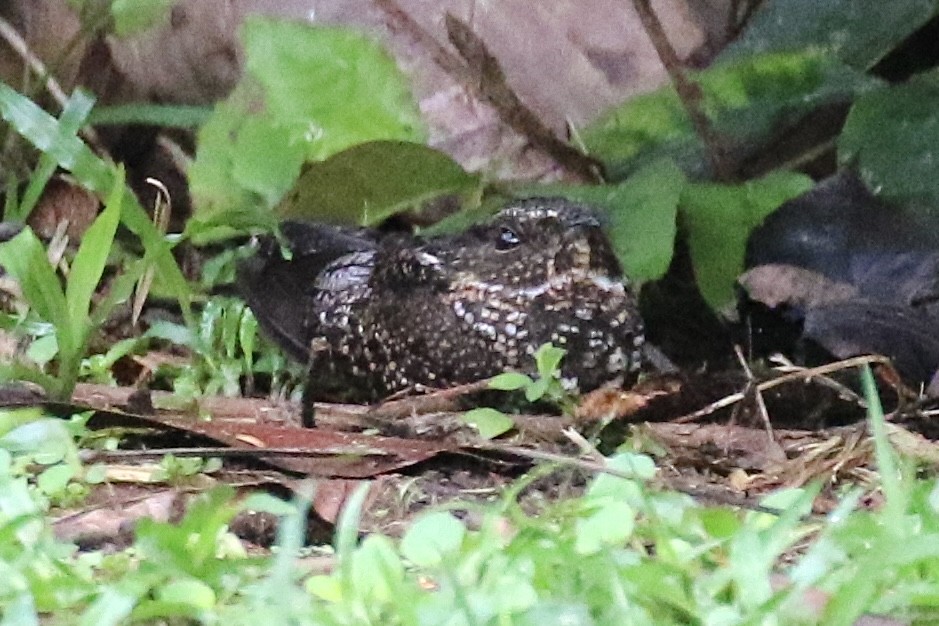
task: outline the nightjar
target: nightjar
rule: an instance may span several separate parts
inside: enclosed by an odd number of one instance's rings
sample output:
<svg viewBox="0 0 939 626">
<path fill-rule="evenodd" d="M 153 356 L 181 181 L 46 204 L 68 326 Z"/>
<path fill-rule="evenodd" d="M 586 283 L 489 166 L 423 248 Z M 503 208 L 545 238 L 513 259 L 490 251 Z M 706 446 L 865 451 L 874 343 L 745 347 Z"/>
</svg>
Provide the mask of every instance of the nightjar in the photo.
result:
<svg viewBox="0 0 939 626">
<path fill-rule="evenodd" d="M 263 242 L 259 253 L 239 268 L 239 287 L 264 330 L 296 359 L 310 364 L 309 399 L 373 401 L 415 385 L 445 387 L 489 377 L 507 370 L 534 371 L 533 353 L 547 341 L 567 350 L 561 366 L 562 377 L 584 392 L 637 371 L 644 332 L 635 297 L 597 217 L 591 209 L 557 198 L 532 198 L 507 205 L 490 220 L 459 234 L 429 238 L 299 222 L 285 222 L 280 229 L 291 251 L 291 259 L 282 258 L 279 245 L 272 239 Z"/>
</svg>

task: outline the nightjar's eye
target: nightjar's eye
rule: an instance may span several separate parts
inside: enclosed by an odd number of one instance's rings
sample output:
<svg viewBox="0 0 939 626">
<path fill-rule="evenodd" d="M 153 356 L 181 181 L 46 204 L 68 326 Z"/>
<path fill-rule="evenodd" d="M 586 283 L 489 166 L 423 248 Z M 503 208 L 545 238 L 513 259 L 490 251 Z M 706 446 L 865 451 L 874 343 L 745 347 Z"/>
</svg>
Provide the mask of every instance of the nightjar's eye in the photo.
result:
<svg viewBox="0 0 939 626">
<path fill-rule="evenodd" d="M 496 242 L 496 249 L 502 251 L 508 250 L 520 244 L 520 239 L 514 230 L 507 227 L 502 227 L 498 238 Z"/>
</svg>

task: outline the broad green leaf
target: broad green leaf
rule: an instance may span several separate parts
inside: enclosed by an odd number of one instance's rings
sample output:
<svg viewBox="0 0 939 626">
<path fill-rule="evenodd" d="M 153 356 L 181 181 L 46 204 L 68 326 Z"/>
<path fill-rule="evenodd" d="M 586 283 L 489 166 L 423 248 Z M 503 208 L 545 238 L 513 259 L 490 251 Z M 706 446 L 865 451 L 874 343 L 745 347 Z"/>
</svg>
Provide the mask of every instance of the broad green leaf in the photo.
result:
<svg viewBox="0 0 939 626">
<path fill-rule="evenodd" d="M 37 487 L 44 493 L 48 495 L 63 493 L 68 484 L 76 475 L 76 469 L 68 464 L 60 463 L 47 468 L 37 476 Z"/>
<path fill-rule="evenodd" d="M 511 391 L 520 389 L 532 383 L 532 379 L 528 376 L 524 374 L 516 372 L 505 372 L 492 378 L 489 383 L 489 387 L 493 389 L 505 391 Z"/>
<path fill-rule="evenodd" d="M 636 477 L 643 480 L 650 480 L 656 475 L 656 467 L 652 457 L 646 454 L 640 454 L 632 452 L 620 452 L 607 459 L 607 463 L 610 467 L 619 471 Z"/>
<path fill-rule="evenodd" d="M 718 59 L 740 58 L 762 53 L 811 48 L 830 49 L 843 61 L 860 69 L 868 69 L 939 12 L 939 5 L 933 0 L 804 0 L 771 0 L 762 3 L 741 37 L 728 46 Z"/>
<path fill-rule="evenodd" d="M 687 233 L 691 257 L 699 289 L 707 302 L 716 310 L 730 303 L 734 296 L 733 286 L 738 275 L 742 272 L 747 239 L 751 230 L 760 224 L 767 216 L 784 202 L 810 189 L 813 183 L 807 176 L 785 172 L 776 172 L 765 177 L 738 185 L 688 184 L 682 194 L 680 210 Z"/>
<path fill-rule="evenodd" d="M 447 155 L 423 145 L 401 141 L 373 141 L 354 146 L 317 163 L 308 165 L 278 210 L 283 217 L 359 225 L 373 225 L 400 211 L 420 206 L 423 202 L 442 195 L 471 191 L 478 186 L 478 177 L 468 174 Z"/>
<path fill-rule="evenodd" d="M 821 105 L 849 101 L 856 95 L 877 84 L 876 80 L 842 64 L 832 57 L 816 50 L 797 53 L 775 53 L 729 61 L 691 75 L 701 87 L 704 110 L 730 151 L 746 154 Z M 669 86 L 657 91 L 636 97 L 606 114 L 583 131 L 582 136 L 591 154 L 604 162 L 612 179 L 621 180 L 647 163 L 666 157 L 672 159 L 689 177 L 702 177 L 710 174 L 703 147 L 673 88 Z"/>
<path fill-rule="evenodd" d="M 0 437 L 0 448 L 16 453 L 27 453 L 33 455 L 36 462 L 49 465 L 65 460 L 75 448 L 71 435 L 61 419 L 50 418 L 41 419 L 23 424 Z"/>
<path fill-rule="evenodd" d="M 232 210 L 255 211 L 262 201 L 246 187 L 240 184 L 233 175 L 235 160 L 238 156 L 235 149 L 239 131 L 244 120 L 249 114 L 249 101 L 261 99 L 257 85 L 243 83 L 237 86 L 227 100 L 217 103 L 210 117 L 198 131 L 196 156 L 189 169 L 188 176 L 196 214 L 192 221 L 206 221 L 217 215 L 222 216 L 221 225 L 225 223 L 224 217 Z M 292 158 L 293 150 L 288 148 L 285 154 L 274 160 L 281 165 Z M 190 223 L 187 227 L 187 233 L 193 228 Z"/>
<path fill-rule="evenodd" d="M 337 577 L 324 575 L 316 575 L 308 577 L 304 585 L 307 592 L 320 599 L 332 603 L 339 603 L 343 600 L 341 582 Z"/>
<path fill-rule="evenodd" d="M 526 400 L 529 402 L 534 402 L 544 397 L 548 390 L 551 379 L 543 376 L 540 376 L 530 385 L 526 387 L 524 391 Z"/>
<path fill-rule="evenodd" d="M 42 368 L 54 358 L 59 353 L 57 336 L 53 333 L 36 338 L 31 342 L 26 352 L 28 359 Z"/>
<path fill-rule="evenodd" d="M 265 104 L 272 117 L 292 131 L 291 141 L 301 141 L 307 146 L 307 159 L 319 160 L 364 141 L 387 139 L 421 141 L 425 135 L 419 112 L 407 82 L 392 59 L 377 42 L 346 28 L 308 26 L 300 23 L 251 16 L 243 25 L 247 71 L 265 88 Z"/>
<path fill-rule="evenodd" d="M 553 376 L 558 369 L 563 358 L 566 353 L 565 349 L 547 343 L 540 346 L 534 355 L 538 372 L 542 378 L 549 378 Z"/>
<path fill-rule="evenodd" d="M 477 431 L 481 437 L 488 440 L 499 436 L 511 430 L 515 425 L 513 420 L 505 414 L 495 409 L 487 407 L 479 407 L 466 412 L 462 416 L 462 420 Z"/>
<path fill-rule="evenodd" d="M 256 194 L 263 200 L 264 206 L 271 207 L 281 199 L 285 190 L 297 179 L 304 159 L 304 145 L 290 139 L 290 132 L 286 127 L 273 125 L 266 118 L 248 117 L 242 121 L 234 142 L 235 155 L 232 173 L 236 181 L 246 189 Z"/>
<path fill-rule="evenodd" d="M 936 174 L 939 164 L 939 72 L 932 71 L 904 83 L 883 88 L 860 97 L 852 108 L 839 140 L 839 161 L 857 169 L 870 188 L 877 189 L 884 196 L 905 203 L 921 203 L 934 212 L 939 205 L 939 178 Z"/>
<path fill-rule="evenodd" d="M 635 526 L 635 510 L 625 502 L 607 499 L 597 501 L 597 510 L 586 516 L 577 520 L 576 531 L 575 550 L 582 555 L 594 554 L 604 549 L 622 543 L 631 536 Z"/>
<path fill-rule="evenodd" d="M 172 580 L 156 590 L 157 597 L 160 601 L 184 605 L 206 610 L 214 606 L 217 600 L 215 593 L 205 582 L 192 578 L 182 580 Z"/>
<path fill-rule="evenodd" d="M 439 565 L 445 556 L 456 552 L 461 546 L 466 535 L 466 529 L 463 524 L 447 512 L 433 512 L 422 516 L 410 527 L 401 542 L 400 547 L 401 554 L 415 565 L 428 567 Z"/>
<path fill-rule="evenodd" d="M 686 180 L 680 169 L 671 161 L 658 161 L 636 172 L 627 180 L 616 187 L 610 198 L 610 221 L 609 234 L 615 250 L 629 277 L 640 282 L 657 279 L 665 274 L 671 261 L 676 231 L 676 218 L 678 203 Z"/>
<path fill-rule="evenodd" d="M 365 538 L 352 556 L 351 563 L 352 579 L 357 589 L 357 598 L 383 603 L 389 602 L 404 579 L 404 567 L 394 545 L 388 538 L 376 533 Z"/>
<path fill-rule="evenodd" d="M 348 29 L 317 26 L 253 16 L 247 19 L 242 30 L 246 59 L 246 75 L 226 101 L 218 105 L 209 121 L 200 129 L 198 154 L 189 174 L 198 220 L 206 221 L 222 211 L 270 208 L 280 201 L 299 174 L 302 161 L 319 161 L 357 144 L 378 140 L 421 141 L 425 135 L 416 104 L 406 81 L 389 55 L 375 42 Z M 346 183 L 339 197 L 351 187 Z"/>
<path fill-rule="evenodd" d="M 727 539 L 731 537 L 739 531 L 741 527 L 741 521 L 740 516 L 733 511 L 728 509 L 710 508 L 705 508 L 694 512 L 699 518 L 705 531 L 712 537 L 719 540 Z"/>
</svg>

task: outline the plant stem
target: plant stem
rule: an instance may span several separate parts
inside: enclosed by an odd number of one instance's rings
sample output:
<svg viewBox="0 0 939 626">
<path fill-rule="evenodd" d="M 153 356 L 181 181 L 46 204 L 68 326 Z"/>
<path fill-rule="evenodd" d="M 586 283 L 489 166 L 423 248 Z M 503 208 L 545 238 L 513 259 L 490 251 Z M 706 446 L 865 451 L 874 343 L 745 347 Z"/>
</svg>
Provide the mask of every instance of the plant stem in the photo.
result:
<svg viewBox="0 0 939 626">
<path fill-rule="evenodd" d="M 723 182 L 730 182 L 733 176 L 725 158 L 725 151 L 719 136 L 714 130 L 702 107 L 702 93 L 699 86 L 688 77 L 674 48 L 669 41 L 658 17 L 652 8 L 649 0 L 633 0 L 633 4 L 642 24 L 667 72 L 683 105 L 687 112 L 698 135 L 704 144 L 716 179 Z"/>
</svg>

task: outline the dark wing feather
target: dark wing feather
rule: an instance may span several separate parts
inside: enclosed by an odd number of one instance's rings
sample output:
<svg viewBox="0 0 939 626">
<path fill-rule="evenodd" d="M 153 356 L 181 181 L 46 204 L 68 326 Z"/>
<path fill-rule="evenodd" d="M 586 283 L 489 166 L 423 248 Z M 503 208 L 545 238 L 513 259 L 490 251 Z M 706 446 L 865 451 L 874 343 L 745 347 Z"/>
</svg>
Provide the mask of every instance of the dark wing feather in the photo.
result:
<svg viewBox="0 0 939 626">
<path fill-rule="evenodd" d="M 312 310 L 317 281 L 323 270 L 338 258 L 351 253 L 372 250 L 376 243 L 362 232 L 320 224 L 297 222 L 285 222 L 281 227 L 281 233 L 291 254 L 290 260 L 282 257 L 279 243 L 272 236 L 262 241 L 257 255 L 242 262 L 238 268 L 236 284 L 240 293 L 254 313 L 264 331 L 293 358 L 303 363 L 308 362 L 310 336 L 308 318 Z"/>
</svg>

